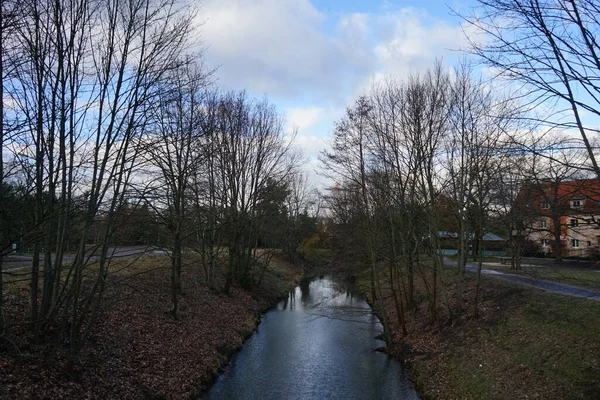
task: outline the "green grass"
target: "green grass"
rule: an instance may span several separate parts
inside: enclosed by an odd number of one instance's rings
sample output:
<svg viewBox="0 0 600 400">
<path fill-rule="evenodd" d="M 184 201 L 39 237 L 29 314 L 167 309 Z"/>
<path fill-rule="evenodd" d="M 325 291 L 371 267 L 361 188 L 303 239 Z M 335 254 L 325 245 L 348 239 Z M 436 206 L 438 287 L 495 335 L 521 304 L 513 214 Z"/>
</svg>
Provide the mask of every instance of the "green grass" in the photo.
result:
<svg viewBox="0 0 600 400">
<path fill-rule="evenodd" d="M 600 355 L 600 303 L 539 293 L 534 293 L 529 298 L 519 317 L 506 319 L 501 322 L 500 328 L 490 333 L 490 339 L 500 342 L 518 364 L 528 365 L 535 372 L 548 380 L 568 389 L 575 398 L 590 398 L 594 394 L 600 393 L 600 370 L 598 362 Z"/>
<path fill-rule="evenodd" d="M 600 302 L 548 293 L 533 289 L 525 289 L 508 281 L 483 276 L 479 319 L 473 319 L 470 311 L 450 325 L 428 328 L 423 305 L 417 313 L 408 313 L 410 337 L 404 339 L 411 345 L 408 371 L 424 398 L 449 399 L 517 399 L 527 398 L 548 399 L 597 399 L 600 393 Z M 520 274 L 586 287 L 600 288 L 600 272 L 582 269 L 560 269 L 549 267 L 525 268 Z M 369 291 L 369 274 L 366 268 L 356 282 L 367 295 Z M 457 269 L 446 269 L 446 275 L 451 297 Z M 467 274 L 467 299 L 472 298 L 475 274 Z M 493 267 L 504 272 L 515 273 L 508 266 Z M 423 288 L 418 288 L 423 300 Z M 422 279 L 416 276 L 416 284 Z M 467 301 L 467 307 L 473 306 Z M 441 302 L 438 310 L 442 311 Z"/>
<path fill-rule="evenodd" d="M 422 302 L 418 312 L 408 313 L 409 337 L 404 338 L 412 350 L 407 360 L 409 374 L 424 399 L 519 399 L 526 398 L 549 399 L 597 399 L 600 392 L 600 303 L 584 299 L 569 297 L 521 287 L 512 283 L 483 275 L 479 319 L 473 319 L 471 309 L 448 325 L 428 327 L 425 313 L 425 300 L 420 277 L 416 277 L 417 289 Z M 583 270 L 556 270 L 552 268 L 529 268 L 520 273 L 527 274 L 544 272 L 544 278 L 573 284 L 584 280 L 591 288 L 600 283 L 600 273 Z M 456 269 L 446 269 L 446 276 L 451 300 L 454 292 L 454 283 L 458 275 Z M 357 278 L 357 285 L 361 286 L 364 293 L 369 294 L 369 276 L 367 270 Z M 466 299 L 472 299 L 475 279 L 475 274 L 467 274 Z M 473 302 L 467 301 L 467 307 L 471 307 Z M 438 310 L 443 313 L 440 301 Z M 503 266 L 509 273 L 508 266 Z"/>
<path fill-rule="evenodd" d="M 438 366 L 434 366 L 448 384 L 442 398 L 507 399 L 522 398 L 563 399 L 595 399 L 600 392 L 600 303 L 535 291 L 527 291 L 517 295 L 512 295 L 501 308 L 507 307 L 498 321 L 486 329 L 472 322 L 463 327 L 459 336 L 464 339 L 461 344 L 454 343 L 445 357 L 441 358 Z M 492 281 L 487 281 L 486 285 L 498 285 Z M 503 294 L 504 289 L 500 289 L 499 295 Z"/>
<path fill-rule="evenodd" d="M 523 266 L 521 270 L 513 270 L 507 265 L 483 265 L 486 268 L 508 273 L 522 275 L 538 279 L 547 280 L 587 288 L 594 289 L 600 291 L 600 270 L 573 269 L 550 267 L 531 267 Z"/>
</svg>

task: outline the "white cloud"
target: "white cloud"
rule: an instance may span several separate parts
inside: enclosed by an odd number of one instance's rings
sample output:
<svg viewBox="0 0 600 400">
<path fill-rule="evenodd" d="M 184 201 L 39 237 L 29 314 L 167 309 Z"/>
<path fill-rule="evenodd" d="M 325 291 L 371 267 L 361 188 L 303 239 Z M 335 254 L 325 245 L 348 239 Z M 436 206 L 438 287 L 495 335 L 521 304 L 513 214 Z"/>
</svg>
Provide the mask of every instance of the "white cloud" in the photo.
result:
<svg viewBox="0 0 600 400">
<path fill-rule="evenodd" d="M 332 185 L 332 183 L 327 177 L 323 176 L 320 172 L 321 165 L 317 158 L 313 158 L 308 161 L 308 163 L 304 166 L 304 170 L 309 182 L 313 188 L 322 191 L 328 187 Z"/>
<path fill-rule="evenodd" d="M 399 8 L 388 4 L 367 13 L 324 14 L 308 0 L 203 0 L 200 17 L 204 22 L 200 36 L 207 48 L 205 55 L 208 65 L 217 66 L 218 85 L 230 89 L 247 89 L 254 95 L 267 94 L 274 103 L 285 108 L 288 131 L 299 128 L 295 143 L 311 158 L 306 168 L 312 170 L 316 163 L 317 153 L 328 145 L 322 138 L 330 135 L 334 122 L 342 116 L 344 108 L 359 95 L 367 91 L 373 83 L 391 75 L 401 79 L 411 72 L 421 72 L 431 66 L 436 58 L 443 57 L 448 65 L 466 43 L 461 27 L 432 17 L 425 12 L 414 8 Z"/>
<path fill-rule="evenodd" d="M 341 78 L 348 64 L 354 64 L 360 61 L 352 58 L 351 47 L 337 37 L 328 35 L 323 30 L 324 15 L 314 8 L 308 0 L 206 0 L 201 9 L 201 17 L 206 19 L 201 32 L 202 38 L 207 47 L 206 56 L 210 64 L 220 65 L 217 75 L 221 78 L 221 82 L 228 86 L 245 88 L 257 93 L 268 93 L 269 95 L 296 96 L 306 91 L 317 91 L 324 93 L 338 89 L 342 86 L 342 82 L 331 77 Z"/>
<path fill-rule="evenodd" d="M 432 18 L 426 13 L 413 8 L 393 9 L 387 6 L 374 13 L 350 13 L 335 15 L 335 29 L 330 29 L 328 16 L 316 9 L 309 0 L 205 0 L 201 9 L 200 17 L 203 22 L 201 36 L 207 47 L 206 56 L 209 65 L 217 65 L 221 85 L 231 88 L 245 88 L 255 93 L 290 99 L 308 95 L 325 102 L 345 103 L 356 94 L 356 89 L 377 74 L 392 73 L 400 75 L 427 68 L 436 57 L 451 54 L 466 44 L 461 27 Z"/>
<path fill-rule="evenodd" d="M 325 137 L 321 135 L 304 135 L 300 134 L 295 137 L 294 144 L 302 148 L 307 156 L 316 157 L 321 150 L 331 147 L 331 141 L 329 136 Z"/>
<path fill-rule="evenodd" d="M 285 115 L 286 115 L 287 131 L 291 131 L 296 128 L 301 133 L 305 132 L 317 124 L 319 120 L 323 115 L 324 109 L 320 107 L 308 107 L 304 108 L 290 108 L 286 110 Z"/>
<path fill-rule="evenodd" d="M 365 76 L 354 92 L 354 97 L 367 91 L 373 83 L 382 81 L 387 76 L 393 76 L 401 79 L 412 73 L 421 72 L 432 66 L 436 58 L 442 58 L 449 64 L 448 60 L 459 55 L 458 51 L 466 46 L 467 42 L 462 29 L 459 25 L 451 25 L 443 21 L 431 18 L 425 13 L 411 8 L 402 9 L 379 14 L 373 14 L 369 16 L 368 26 L 371 30 L 370 35 L 375 38 L 375 42 L 371 50 L 376 66 L 369 75 Z"/>
</svg>

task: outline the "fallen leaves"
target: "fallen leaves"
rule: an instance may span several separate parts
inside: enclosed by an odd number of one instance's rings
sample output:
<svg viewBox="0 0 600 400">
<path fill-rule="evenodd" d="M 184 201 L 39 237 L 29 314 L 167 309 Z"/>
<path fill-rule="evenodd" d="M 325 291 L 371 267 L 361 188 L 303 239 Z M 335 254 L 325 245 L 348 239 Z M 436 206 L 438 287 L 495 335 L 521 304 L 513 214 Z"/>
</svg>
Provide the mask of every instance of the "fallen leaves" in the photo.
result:
<svg viewBox="0 0 600 400">
<path fill-rule="evenodd" d="M 14 350 L 6 346 L 0 347 L 0 399 L 55 399 L 59 398 L 96 399 L 116 398 L 123 399 L 137 399 L 150 398 L 181 399 L 199 393 L 211 383 L 214 376 L 227 361 L 228 357 L 254 329 L 261 313 L 283 294 L 301 272 L 293 266 L 283 263 L 278 269 L 278 276 L 265 279 L 264 288 L 250 293 L 235 286 L 229 297 L 199 284 L 191 284 L 185 287 L 185 296 L 181 297 L 180 318 L 177 322 L 169 316 L 170 304 L 168 275 L 163 271 L 154 271 L 140 275 L 124 284 L 112 287 L 88 344 L 76 360 L 67 360 L 54 354 L 35 357 L 18 356 Z"/>
</svg>

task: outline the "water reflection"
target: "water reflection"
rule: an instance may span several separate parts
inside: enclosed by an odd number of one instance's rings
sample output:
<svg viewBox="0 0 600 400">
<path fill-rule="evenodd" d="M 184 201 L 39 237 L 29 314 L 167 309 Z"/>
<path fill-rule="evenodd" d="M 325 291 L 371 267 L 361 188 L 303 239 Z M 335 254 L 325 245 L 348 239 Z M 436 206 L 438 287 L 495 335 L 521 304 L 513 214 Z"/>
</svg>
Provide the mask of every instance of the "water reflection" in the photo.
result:
<svg viewBox="0 0 600 400">
<path fill-rule="evenodd" d="M 303 279 L 297 289 L 299 288 L 301 292 L 301 301 L 305 304 L 309 301 L 310 291 L 310 284 L 311 280 L 307 279 Z"/>
<path fill-rule="evenodd" d="M 205 395 L 205 399 L 413 399 L 417 398 L 411 386 L 405 379 L 399 364 L 385 355 L 373 350 L 384 343 L 373 338 L 381 333 L 382 327 L 364 299 L 354 293 L 351 287 L 341 281 L 326 276 L 310 281 L 304 281 L 271 311 L 265 314 L 257 331 L 247 342 L 214 385 Z"/>
</svg>

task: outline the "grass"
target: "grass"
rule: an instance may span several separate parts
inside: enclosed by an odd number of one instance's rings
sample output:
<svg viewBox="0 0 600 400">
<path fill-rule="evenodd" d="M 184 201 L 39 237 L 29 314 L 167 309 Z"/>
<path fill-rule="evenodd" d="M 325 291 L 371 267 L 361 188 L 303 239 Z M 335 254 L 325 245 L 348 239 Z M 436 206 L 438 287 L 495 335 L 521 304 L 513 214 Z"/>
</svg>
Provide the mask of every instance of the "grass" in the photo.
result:
<svg viewBox="0 0 600 400">
<path fill-rule="evenodd" d="M 600 303 L 588 300 L 559 295 L 522 287 L 511 282 L 487 276 L 482 277 L 478 319 L 473 318 L 473 303 L 476 274 L 467 274 L 464 295 L 466 311 L 449 320 L 439 295 L 438 302 L 439 324 L 430 327 L 427 314 L 427 303 L 421 277 L 415 277 L 417 309 L 406 314 L 408 335 L 402 337 L 395 313 L 393 300 L 386 289 L 386 308 L 396 346 L 389 350 L 405 363 L 407 372 L 423 399 L 522 399 L 526 398 L 547 399 L 597 399 L 600 392 Z M 520 272 L 524 274 L 543 273 L 545 279 L 554 279 L 572 284 L 583 281 L 592 287 L 600 282 L 600 273 L 576 269 L 531 268 Z M 445 273 L 449 300 L 452 306 L 456 306 L 455 300 L 457 273 L 455 269 L 447 269 Z M 365 294 L 370 294 L 368 273 L 363 273 L 357 280 Z M 381 269 L 381 278 L 386 273 Z M 503 266 L 508 273 L 508 266 Z"/>
<path fill-rule="evenodd" d="M 441 366 L 451 377 L 450 393 L 460 397 L 505 399 L 531 397 L 550 399 L 593 399 L 600 391 L 600 371 L 598 362 L 600 353 L 600 304 L 583 300 L 573 299 L 541 293 L 532 293 L 527 295 L 523 306 L 514 308 L 510 314 L 506 314 L 494 327 L 478 332 L 472 343 L 466 343 L 461 351 L 455 352 L 444 360 Z"/>
<path fill-rule="evenodd" d="M 306 258 L 312 261 L 317 262 L 321 262 L 326 261 L 331 259 L 333 253 L 333 249 L 317 248 L 312 248 L 308 250 L 306 254 Z"/>
<path fill-rule="evenodd" d="M 275 296 L 279 296 L 283 293 L 285 293 L 298 283 L 302 273 L 301 269 L 285 259 L 280 251 L 275 251 L 267 268 L 268 273 L 264 274 L 264 278 L 261 284 L 261 288 L 256 288 L 257 290 L 261 290 L 267 287 Z"/>
<path fill-rule="evenodd" d="M 523 266 L 521 270 L 510 269 L 510 265 L 484 264 L 485 268 L 503 272 L 531 277 L 537 279 L 547 280 L 586 288 L 594 289 L 600 291 L 600 270 L 588 269 L 584 269 L 549 267 L 533 267 Z"/>
<path fill-rule="evenodd" d="M 413 358 L 409 367 L 410 374 L 420 388 L 425 398 L 508 399 L 525 398 L 554 399 L 596 399 L 600 390 L 600 303 L 532 290 L 523 290 L 509 283 L 486 277 L 483 281 L 483 293 L 480 311 L 483 315 L 478 321 L 468 317 L 436 332 L 420 333 L 431 340 L 425 347 L 419 347 L 424 338 L 408 338 L 407 341 L 419 349 L 426 356 Z"/>
<path fill-rule="evenodd" d="M 530 266 L 524 265 L 521 270 L 515 270 L 510 268 L 510 264 L 501 264 L 497 257 L 483 257 L 484 268 L 511 274 L 521 275 L 537 279 L 546 280 L 600 291 L 600 270 L 582 267 L 577 268 L 571 267 L 557 267 L 553 265 L 554 259 L 535 259 L 536 266 Z M 447 259 L 457 260 L 457 256 L 446 256 Z M 531 263 L 531 260 L 523 260 L 525 264 Z M 469 263 L 476 264 L 477 262 L 469 259 Z"/>
</svg>

